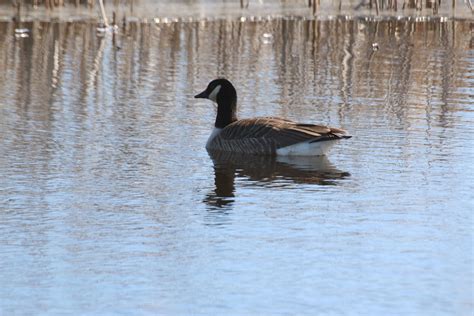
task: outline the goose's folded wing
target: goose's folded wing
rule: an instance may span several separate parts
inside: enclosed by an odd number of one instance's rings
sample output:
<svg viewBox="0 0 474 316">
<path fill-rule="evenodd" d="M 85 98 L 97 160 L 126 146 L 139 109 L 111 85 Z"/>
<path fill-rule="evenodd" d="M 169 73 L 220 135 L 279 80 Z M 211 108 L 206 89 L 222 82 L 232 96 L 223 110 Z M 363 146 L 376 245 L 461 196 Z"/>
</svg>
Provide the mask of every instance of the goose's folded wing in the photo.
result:
<svg viewBox="0 0 474 316">
<path fill-rule="evenodd" d="M 237 121 L 224 128 L 219 136 L 224 140 L 230 141 L 249 140 L 270 144 L 271 143 L 276 149 L 307 141 L 313 142 L 338 139 L 343 138 L 350 138 L 344 130 L 330 127 L 310 124 L 299 124 L 288 120 L 277 118 L 256 118 L 254 119 L 245 119 Z"/>
</svg>

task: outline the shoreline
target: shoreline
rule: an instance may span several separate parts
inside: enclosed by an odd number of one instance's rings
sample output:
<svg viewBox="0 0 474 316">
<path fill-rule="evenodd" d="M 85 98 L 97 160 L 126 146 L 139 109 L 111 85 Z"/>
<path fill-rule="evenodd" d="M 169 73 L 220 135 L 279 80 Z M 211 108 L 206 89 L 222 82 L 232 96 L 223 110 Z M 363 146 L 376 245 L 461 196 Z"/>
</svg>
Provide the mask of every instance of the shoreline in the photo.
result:
<svg viewBox="0 0 474 316">
<path fill-rule="evenodd" d="M 346 5 L 336 8 L 333 3 L 322 3 L 318 11 L 314 15 L 311 7 L 300 4 L 278 4 L 274 3 L 258 4 L 253 4 L 248 8 L 240 8 L 239 2 L 229 3 L 211 4 L 206 2 L 201 4 L 180 4 L 142 3 L 131 6 L 105 4 L 106 18 L 111 22 L 115 14 L 117 21 L 153 23 L 186 22 L 224 20 L 259 21 L 277 19 L 306 19 L 310 20 L 355 19 L 367 19 L 375 21 L 396 20 L 422 21 L 474 20 L 474 16 L 464 2 L 459 1 L 454 9 L 446 3 L 441 5 L 437 14 L 433 14 L 431 9 L 415 10 L 417 9 L 381 10 L 377 15 L 374 9 L 363 8 L 356 10 Z M 0 22 L 18 21 L 25 22 L 79 22 L 83 21 L 100 22 L 102 18 L 99 4 L 92 7 L 66 5 L 50 9 L 40 6 L 35 8 L 30 5 L 25 5 L 19 9 L 11 5 L 1 4 L 0 9 Z"/>
</svg>

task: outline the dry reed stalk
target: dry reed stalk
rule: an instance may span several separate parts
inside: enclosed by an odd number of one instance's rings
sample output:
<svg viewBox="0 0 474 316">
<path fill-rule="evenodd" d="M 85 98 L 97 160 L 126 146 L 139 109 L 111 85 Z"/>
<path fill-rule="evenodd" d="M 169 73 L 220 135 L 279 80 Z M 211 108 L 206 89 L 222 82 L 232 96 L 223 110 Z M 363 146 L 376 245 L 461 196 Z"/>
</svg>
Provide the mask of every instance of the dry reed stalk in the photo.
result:
<svg viewBox="0 0 474 316">
<path fill-rule="evenodd" d="M 98 0 L 99 2 L 100 7 L 102 16 L 102 18 L 106 27 L 108 27 L 109 26 L 107 18 L 105 11 L 105 6 L 104 8 L 103 0 Z"/>
<path fill-rule="evenodd" d="M 319 4 L 320 4 L 320 0 L 314 0 L 312 1 L 313 7 L 313 15 L 315 15 L 318 10 Z"/>
</svg>

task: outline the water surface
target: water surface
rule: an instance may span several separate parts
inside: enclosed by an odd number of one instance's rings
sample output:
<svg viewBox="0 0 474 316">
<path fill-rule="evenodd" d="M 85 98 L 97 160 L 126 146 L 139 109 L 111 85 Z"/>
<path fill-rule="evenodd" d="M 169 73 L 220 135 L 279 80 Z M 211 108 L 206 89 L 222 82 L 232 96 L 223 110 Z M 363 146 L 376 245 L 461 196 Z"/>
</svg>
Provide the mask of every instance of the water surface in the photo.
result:
<svg viewBox="0 0 474 316">
<path fill-rule="evenodd" d="M 16 23 L 0 23 L 0 285 L 0 313 L 5 314 L 92 314 L 303 315 L 328 314 L 411 315 L 469 315 L 473 308 L 473 129 L 474 61 L 469 21 L 432 22 L 343 20 L 312 21 L 285 18 L 260 21 L 224 20 L 182 23 L 130 23 L 116 34 L 98 34 L 94 23 L 22 23 L 31 30 L 29 37 L 15 37 Z M 238 88 L 240 117 L 276 116 L 343 127 L 355 136 L 341 143 L 325 158 L 301 159 L 209 155 L 204 147 L 215 117 L 215 108 L 209 101 L 192 99 L 216 76 L 227 76 Z"/>
</svg>

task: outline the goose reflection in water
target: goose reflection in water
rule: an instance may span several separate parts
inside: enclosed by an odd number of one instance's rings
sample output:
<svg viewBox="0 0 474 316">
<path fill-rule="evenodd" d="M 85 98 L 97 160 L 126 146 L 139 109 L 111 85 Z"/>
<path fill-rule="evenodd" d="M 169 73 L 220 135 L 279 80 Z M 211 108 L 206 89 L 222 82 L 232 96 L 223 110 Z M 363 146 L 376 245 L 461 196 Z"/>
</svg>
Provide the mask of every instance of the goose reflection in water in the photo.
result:
<svg viewBox="0 0 474 316">
<path fill-rule="evenodd" d="M 224 208 L 233 204 L 235 200 L 235 182 L 236 178 L 244 181 L 245 185 L 252 185 L 277 188 L 288 187 L 292 187 L 296 184 L 333 185 L 338 185 L 337 180 L 349 177 L 350 173 L 339 170 L 330 162 L 326 156 L 306 157 L 246 155 L 226 152 L 216 152 L 208 151 L 214 165 L 215 181 L 215 189 L 207 194 L 204 200 L 205 203 L 214 208 Z"/>
</svg>

